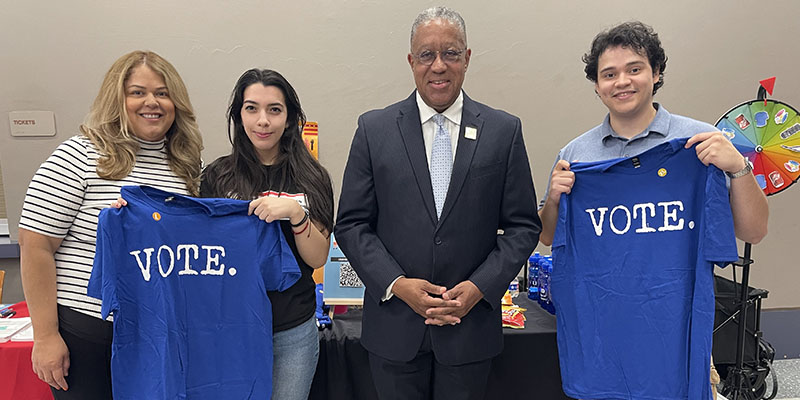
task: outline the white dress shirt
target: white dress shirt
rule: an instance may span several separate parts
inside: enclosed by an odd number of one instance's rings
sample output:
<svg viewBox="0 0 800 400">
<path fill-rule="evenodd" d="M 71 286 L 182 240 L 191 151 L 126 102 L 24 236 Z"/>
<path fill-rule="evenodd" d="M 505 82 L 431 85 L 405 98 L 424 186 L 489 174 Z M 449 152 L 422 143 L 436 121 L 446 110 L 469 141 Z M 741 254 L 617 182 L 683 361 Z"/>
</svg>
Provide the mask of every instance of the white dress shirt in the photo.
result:
<svg viewBox="0 0 800 400">
<path fill-rule="evenodd" d="M 426 104 L 418 92 L 416 92 L 416 99 L 419 111 L 423 137 L 425 145 L 427 161 L 430 169 L 433 141 L 438 127 L 432 117 L 438 112 Z M 457 146 L 463 107 L 463 92 L 460 92 L 458 97 L 450 107 L 441 113 L 445 118 L 445 126 L 449 134 L 452 148 L 452 155 L 455 157 Z"/>
<path fill-rule="evenodd" d="M 432 150 L 433 143 L 437 128 L 436 122 L 432 118 L 438 112 L 425 103 L 418 91 L 416 91 L 416 100 L 419 111 L 423 137 L 428 165 L 430 170 Z M 463 92 L 462 90 L 452 105 L 442 113 L 445 118 L 445 126 L 449 135 L 452 148 L 452 155 L 455 157 L 457 146 L 463 107 Z M 387 301 L 393 296 L 392 289 L 395 283 L 403 276 L 396 277 L 388 287 L 381 301 Z"/>
</svg>

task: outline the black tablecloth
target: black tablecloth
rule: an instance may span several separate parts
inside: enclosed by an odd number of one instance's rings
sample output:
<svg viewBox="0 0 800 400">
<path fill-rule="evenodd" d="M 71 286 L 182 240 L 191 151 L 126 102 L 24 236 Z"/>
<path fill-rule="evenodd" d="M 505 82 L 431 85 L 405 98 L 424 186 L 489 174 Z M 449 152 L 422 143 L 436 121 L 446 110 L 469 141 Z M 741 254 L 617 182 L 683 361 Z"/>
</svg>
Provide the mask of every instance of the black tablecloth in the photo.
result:
<svg viewBox="0 0 800 400">
<path fill-rule="evenodd" d="M 556 318 L 540 308 L 538 304 L 526 298 L 515 298 L 515 303 L 525 308 L 526 324 L 524 329 L 504 329 L 504 351 L 493 360 L 485 399 L 518 398 L 522 396 L 527 399 L 568 399 L 562 391 L 556 341 Z M 345 314 L 335 316 L 332 328 L 320 331 L 320 356 L 309 399 L 317 400 L 372 400 L 377 398 L 369 367 L 367 351 L 359 343 L 361 331 L 361 310 L 352 310 Z"/>
</svg>

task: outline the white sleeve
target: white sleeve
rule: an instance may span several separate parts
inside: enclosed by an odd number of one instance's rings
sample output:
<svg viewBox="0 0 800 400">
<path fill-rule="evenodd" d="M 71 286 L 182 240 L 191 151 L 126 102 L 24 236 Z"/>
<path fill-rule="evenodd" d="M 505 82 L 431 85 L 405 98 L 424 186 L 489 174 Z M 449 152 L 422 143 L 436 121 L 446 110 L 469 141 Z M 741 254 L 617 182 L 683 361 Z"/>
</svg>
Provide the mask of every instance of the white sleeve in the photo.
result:
<svg viewBox="0 0 800 400">
<path fill-rule="evenodd" d="M 394 285 L 399 279 L 405 277 L 402 275 L 394 279 L 387 288 L 385 294 L 381 299 L 382 302 L 387 301 L 393 297 L 392 289 Z"/>
</svg>

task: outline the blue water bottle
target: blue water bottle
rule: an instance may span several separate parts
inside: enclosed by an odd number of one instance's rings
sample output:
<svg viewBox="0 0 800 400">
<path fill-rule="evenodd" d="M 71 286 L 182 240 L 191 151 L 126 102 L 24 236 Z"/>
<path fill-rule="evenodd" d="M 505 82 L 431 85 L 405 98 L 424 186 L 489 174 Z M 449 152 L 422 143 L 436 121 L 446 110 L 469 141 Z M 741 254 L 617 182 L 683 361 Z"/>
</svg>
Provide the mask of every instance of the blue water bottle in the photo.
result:
<svg viewBox="0 0 800 400">
<path fill-rule="evenodd" d="M 509 284 L 508 291 L 512 298 L 518 297 L 519 293 L 519 283 L 517 279 L 516 278 Z"/>
<path fill-rule="evenodd" d="M 549 287 L 547 283 L 547 261 L 544 257 L 540 262 L 538 277 L 539 297 L 538 301 L 541 307 L 545 309 L 546 304 L 549 299 Z"/>
<path fill-rule="evenodd" d="M 528 298 L 532 300 L 538 300 L 539 296 L 539 286 L 538 282 L 539 270 L 539 261 L 541 256 L 537 251 L 531 256 L 529 258 L 529 266 L 528 289 Z"/>
<path fill-rule="evenodd" d="M 544 279 L 547 290 L 547 300 L 543 303 L 543 308 L 551 314 L 555 315 L 555 309 L 554 305 L 552 301 L 553 297 L 553 294 L 551 290 L 551 277 L 553 269 L 552 258 L 553 257 L 547 256 L 545 262 L 545 273 L 544 271 L 545 279 Z"/>
</svg>

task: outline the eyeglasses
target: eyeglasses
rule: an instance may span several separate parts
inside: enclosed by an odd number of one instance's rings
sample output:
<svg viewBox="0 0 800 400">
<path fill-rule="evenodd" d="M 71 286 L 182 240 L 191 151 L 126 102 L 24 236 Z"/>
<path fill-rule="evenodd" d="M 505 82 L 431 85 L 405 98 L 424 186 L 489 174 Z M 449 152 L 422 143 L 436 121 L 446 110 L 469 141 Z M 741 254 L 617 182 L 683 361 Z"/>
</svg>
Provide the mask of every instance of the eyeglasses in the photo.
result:
<svg viewBox="0 0 800 400">
<path fill-rule="evenodd" d="M 460 61 L 461 57 L 465 50 L 457 50 L 449 49 L 442 51 L 434 51 L 426 50 L 414 56 L 422 65 L 431 66 L 437 58 L 437 54 L 441 58 L 443 62 L 450 64 L 456 63 Z"/>
</svg>

